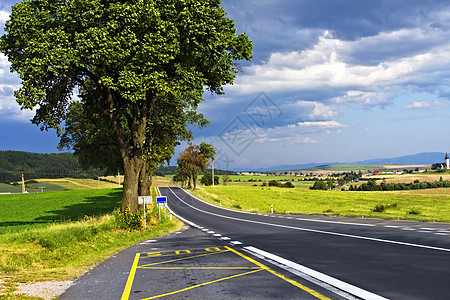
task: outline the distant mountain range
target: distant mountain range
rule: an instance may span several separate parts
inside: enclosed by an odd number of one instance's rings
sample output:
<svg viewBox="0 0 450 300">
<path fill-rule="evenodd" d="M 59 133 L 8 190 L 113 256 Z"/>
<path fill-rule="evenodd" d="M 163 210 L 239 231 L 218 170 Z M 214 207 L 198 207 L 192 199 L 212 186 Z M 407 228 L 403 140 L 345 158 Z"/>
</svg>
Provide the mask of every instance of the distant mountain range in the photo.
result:
<svg viewBox="0 0 450 300">
<path fill-rule="evenodd" d="M 240 171 L 265 172 L 269 171 L 294 170 L 301 170 L 313 168 L 316 168 L 320 166 L 325 166 L 342 164 L 351 165 L 424 165 L 436 163 L 440 162 L 444 162 L 445 153 L 439 152 L 425 152 L 417 154 L 397 157 L 391 158 L 384 158 L 372 159 L 361 161 L 342 163 L 344 162 L 320 163 L 312 163 L 292 165 L 278 165 L 266 168 L 239 170 Z"/>
</svg>

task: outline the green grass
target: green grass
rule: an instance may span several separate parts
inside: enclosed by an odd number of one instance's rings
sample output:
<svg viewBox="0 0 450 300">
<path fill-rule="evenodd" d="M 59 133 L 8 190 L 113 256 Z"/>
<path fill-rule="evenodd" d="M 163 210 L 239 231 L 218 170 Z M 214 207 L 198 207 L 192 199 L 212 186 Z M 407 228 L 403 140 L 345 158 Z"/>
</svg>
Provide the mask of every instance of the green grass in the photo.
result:
<svg viewBox="0 0 450 300">
<path fill-rule="evenodd" d="M 2 280 L 6 281 L 6 291 L 0 293 L 0 299 L 36 299 L 23 296 L 14 297 L 15 283 L 52 280 L 73 280 L 96 264 L 117 252 L 138 242 L 172 232 L 180 229 L 182 224 L 179 220 L 158 220 L 158 209 L 154 206 L 148 215 L 148 230 L 130 231 L 118 229 L 115 214 L 119 206 L 122 193 L 121 189 L 103 189 L 98 190 L 65 191 L 34 194 L 0 195 L 0 204 L 2 208 L 0 212 L 0 289 Z"/>
<path fill-rule="evenodd" d="M 450 222 L 450 195 L 425 195 L 390 192 L 353 192 L 331 191 L 318 191 L 303 189 L 270 188 L 254 187 L 220 186 L 216 187 L 205 187 L 192 192 L 197 196 L 209 202 L 217 204 L 222 200 L 222 206 L 234 209 L 238 207 L 245 211 L 263 213 L 269 213 L 273 203 L 275 213 L 290 214 L 321 215 L 330 215 L 354 217 L 364 217 L 426 221 Z M 376 205 L 383 205 L 389 208 L 382 212 L 373 212 Z"/>
<path fill-rule="evenodd" d="M 119 207 L 122 195 L 122 189 L 93 189 L 91 190 L 65 191 L 22 194 L 0 195 L 0 205 L 3 209 L 0 212 L 0 234 L 10 232 L 14 232 L 44 226 L 50 223 L 64 221 L 76 221 L 82 218 L 86 215 L 91 216 L 97 216 L 112 212 L 115 208 Z"/>
</svg>

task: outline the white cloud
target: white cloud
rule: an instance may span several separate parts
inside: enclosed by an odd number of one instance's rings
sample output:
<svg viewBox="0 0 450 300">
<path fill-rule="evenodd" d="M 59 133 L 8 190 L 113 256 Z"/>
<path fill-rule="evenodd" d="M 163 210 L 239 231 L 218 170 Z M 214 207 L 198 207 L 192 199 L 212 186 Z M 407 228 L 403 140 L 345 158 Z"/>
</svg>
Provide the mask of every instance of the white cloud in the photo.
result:
<svg viewBox="0 0 450 300">
<path fill-rule="evenodd" d="M 282 92 L 301 92 L 310 91 L 318 93 L 326 89 L 337 97 L 341 97 L 354 100 L 358 99 L 371 105 L 389 103 L 388 90 L 405 89 L 426 89 L 431 85 L 438 87 L 446 83 L 445 81 L 450 75 L 450 32 L 434 29 L 416 29 L 392 31 L 352 41 L 347 41 L 329 37 L 329 33 L 325 32 L 312 48 L 302 51 L 297 51 L 273 53 L 267 63 L 247 67 L 244 74 L 238 77 L 233 88 L 242 93 L 253 93 L 264 91 L 273 93 Z M 360 95 L 352 95 L 356 90 Z"/>
<path fill-rule="evenodd" d="M 405 106 L 405 108 L 413 109 L 428 108 L 437 108 L 445 106 L 446 105 L 442 102 L 438 101 L 415 101 Z"/>
<path fill-rule="evenodd" d="M 5 24 L 8 19 L 9 19 L 10 13 L 6 11 L 2 10 L 0 10 L 0 24 Z"/>
<path fill-rule="evenodd" d="M 308 121 L 304 122 L 300 122 L 295 126 L 302 127 L 313 128 L 311 127 L 319 128 L 345 128 L 349 126 L 347 125 L 345 125 L 336 121 L 317 121 L 311 122 Z"/>
</svg>

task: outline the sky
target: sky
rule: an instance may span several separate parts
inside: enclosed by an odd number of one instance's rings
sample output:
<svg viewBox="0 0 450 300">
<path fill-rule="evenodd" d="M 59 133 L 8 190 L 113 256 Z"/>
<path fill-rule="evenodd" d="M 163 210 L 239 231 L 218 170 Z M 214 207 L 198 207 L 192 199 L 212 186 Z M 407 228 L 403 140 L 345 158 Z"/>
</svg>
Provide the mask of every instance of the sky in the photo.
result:
<svg viewBox="0 0 450 300">
<path fill-rule="evenodd" d="M 350 162 L 375 158 L 400 156 L 424 152 L 441 152 L 450 151 L 448 128 L 450 117 L 450 1 L 394 0 L 225 0 L 223 6 L 230 18 L 235 20 L 238 34 L 245 31 L 253 42 L 254 51 L 252 62 L 241 62 L 234 84 L 225 87 L 225 94 L 220 96 L 205 93 L 205 101 L 200 104 L 199 111 L 212 123 L 203 129 L 193 129 L 196 144 L 205 141 L 213 144 L 217 152 L 215 166 L 224 169 L 246 169 L 270 167 L 276 165 L 335 162 Z M 9 72 L 10 65 L 4 55 L 0 53 L 0 150 L 16 150 L 47 153 L 58 152 L 56 131 L 42 132 L 28 120 L 33 117 L 33 111 L 21 111 L 12 93 L 21 85 L 18 76 Z M 0 3 L 0 34 L 4 33 L 3 28 L 14 0 Z"/>
</svg>

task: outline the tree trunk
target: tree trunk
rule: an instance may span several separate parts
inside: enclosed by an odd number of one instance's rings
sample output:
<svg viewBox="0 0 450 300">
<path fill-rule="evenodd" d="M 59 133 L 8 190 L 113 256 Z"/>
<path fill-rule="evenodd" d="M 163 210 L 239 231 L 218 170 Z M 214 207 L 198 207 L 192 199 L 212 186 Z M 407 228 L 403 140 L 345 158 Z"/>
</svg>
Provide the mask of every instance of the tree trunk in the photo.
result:
<svg viewBox="0 0 450 300">
<path fill-rule="evenodd" d="M 150 189 L 151 185 L 150 180 L 150 168 L 148 163 L 146 161 L 145 164 L 142 169 L 140 176 L 139 189 L 139 196 L 148 196 L 150 193 Z"/>
<path fill-rule="evenodd" d="M 141 157 L 135 157 L 123 157 L 124 169 L 123 197 L 121 204 L 121 211 L 124 212 L 128 205 L 131 213 L 137 212 L 138 208 L 138 203 L 137 199 L 139 195 L 139 182 L 141 170 L 142 170 L 143 162 Z"/>
</svg>

